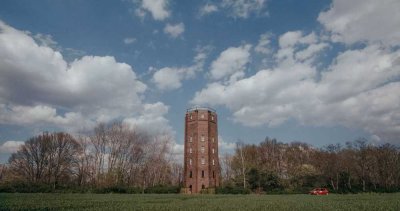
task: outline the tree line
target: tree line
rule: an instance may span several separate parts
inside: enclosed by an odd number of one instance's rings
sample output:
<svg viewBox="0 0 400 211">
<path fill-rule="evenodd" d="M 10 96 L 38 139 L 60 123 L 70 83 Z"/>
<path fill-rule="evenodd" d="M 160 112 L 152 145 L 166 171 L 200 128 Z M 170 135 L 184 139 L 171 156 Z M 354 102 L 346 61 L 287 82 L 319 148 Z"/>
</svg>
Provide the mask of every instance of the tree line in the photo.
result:
<svg viewBox="0 0 400 211">
<path fill-rule="evenodd" d="M 152 135 L 143 131 L 137 130 L 121 123 L 115 123 L 110 125 L 100 124 L 96 127 L 91 135 L 79 135 L 75 137 L 67 133 L 60 132 L 56 133 L 44 133 L 29 139 L 10 157 L 7 165 L 3 165 L 0 171 L 0 181 L 4 191 L 34 191 L 53 191 L 59 189 L 74 189 L 86 191 L 91 190 L 102 192 L 151 192 L 153 187 L 168 186 L 169 190 L 160 190 L 178 192 L 180 177 L 182 170 L 181 166 L 173 162 L 173 156 L 170 150 L 173 142 L 169 135 Z"/>
<path fill-rule="evenodd" d="M 221 157 L 223 181 L 223 186 L 233 188 L 241 187 L 246 193 L 246 189 L 256 192 L 266 192 L 305 193 L 316 187 L 327 187 L 331 192 L 342 193 L 351 193 L 372 191 L 375 192 L 387 192 L 400 191 L 400 152 L 399 148 L 390 144 L 376 145 L 371 144 L 365 139 L 360 139 L 344 144 L 332 144 L 322 148 L 316 148 L 308 144 L 299 142 L 285 143 L 279 142 L 275 139 L 266 138 L 265 140 L 257 145 L 246 145 L 238 143 L 234 155 L 225 155 Z"/>
<path fill-rule="evenodd" d="M 172 149 L 174 141 L 169 135 L 153 135 L 120 123 L 109 124 L 100 124 L 88 135 L 72 135 L 63 132 L 51 133 L 46 132 L 28 139 L 18 150 L 10 156 L 7 164 L 0 165 L 0 192 L 50 192 L 59 191 L 141 193 L 179 193 L 183 178 L 182 161 L 176 159 Z M 392 144 L 375 145 L 371 144 L 365 139 L 354 140 L 343 145 L 333 144 L 320 148 L 301 142 L 284 143 L 271 138 L 267 138 L 258 144 L 245 144 L 238 142 L 233 154 L 220 155 L 221 180 L 221 187 L 216 189 L 216 193 L 306 193 L 313 188 L 320 187 L 328 188 L 331 192 L 342 193 L 371 192 L 385 192 L 400 191 L 400 149 Z"/>
</svg>

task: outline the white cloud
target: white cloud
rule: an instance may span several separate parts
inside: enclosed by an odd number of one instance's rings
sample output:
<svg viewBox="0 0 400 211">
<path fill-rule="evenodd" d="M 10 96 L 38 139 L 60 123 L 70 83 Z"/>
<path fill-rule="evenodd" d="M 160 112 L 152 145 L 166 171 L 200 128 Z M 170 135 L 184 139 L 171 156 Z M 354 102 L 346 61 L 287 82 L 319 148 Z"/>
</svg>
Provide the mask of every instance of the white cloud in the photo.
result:
<svg viewBox="0 0 400 211">
<path fill-rule="evenodd" d="M 227 142 L 220 136 L 218 136 L 218 146 L 219 154 L 221 155 L 226 153 L 231 154 L 233 153 L 236 147 L 236 143 L 231 142 Z"/>
<path fill-rule="evenodd" d="M 306 49 L 296 52 L 295 57 L 297 60 L 304 61 L 306 60 L 314 57 L 316 53 L 317 53 L 330 46 L 326 43 L 319 43 L 317 44 L 313 44 L 309 45 Z"/>
<path fill-rule="evenodd" d="M 183 23 L 179 23 L 174 25 L 168 23 L 165 27 L 164 29 L 164 33 L 168 34 L 169 35 L 174 38 L 176 38 L 180 36 L 185 30 L 185 27 Z"/>
<path fill-rule="evenodd" d="M 127 64 L 117 62 L 114 57 L 108 56 L 101 57 L 95 56 L 85 56 L 70 63 L 66 62 L 60 52 L 55 51 L 48 47 L 37 44 L 32 37 L 25 33 L 0 22 L 0 124 L 20 125 L 34 127 L 49 126 L 62 128 L 69 131 L 74 130 L 89 129 L 99 122 L 106 122 L 127 117 L 138 118 L 145 118 L 140 111 L 149 109 L 149 104 L 142 103 L 144 91 L 148 88 L 143 82 L 139 81 L 131 66 Z"/>
<path fill-rule="evenodd" d="M 267 33 L 260 35 L 260 37 L 257 46 L 255 46 L 254 51 L 258 53 L 264 54 L 268 54 L 272 51 L 269 48 L 270 43 L 270 39 L 271 35 L 268 33 Z"/>
<path fill-rule="evenodd" d="M 206 4 L 200 8 L 199 13 L 200 16 L 202 16 L 210 14 L 218 11 L 218 7 L 217 6 L 213 4 L 208 3 Z"/>
<path fill-rule="evenodd" d="M 29 125 L 39 126 L 54 125 L 62 128 L 66 128 L 72 131 L 76 131 L 89 129 L 95 127 L 95 122 L 88 118 L 86 118 L 79 112 L 68 112 L 63 115 L 57 114 L 56 108 L 51 107 L 42 105 L 30 106 L 12 105 L 8 105 L 0 104 L 0 124 L 11 124 L 25 126 L 31 126 Z M 99 122 L 103 120 L 98 119 Z"/>
<path fill-rule="evenodd" d="M 246 67 L 250 60 L 250 53 L 251 45 L 248 44 L 237 47 L 231 47 L 223 51 L 216 60 L 212 62 L 211 67 L 210 73 L 211 79 L 216 80 L 223 79 L 229 77 L 233 81 L 244 76 L 244 72 Z"/>
<path fill-rule="evenodd" d="M 136 42 L 136 38 L 132 37 L 128 37 L 124 39 L 123 42 L 128 45 L 128 44 L 132 44 L 132 43 Z"/>
<path fill-rule="evenodd" d="M 313 32 L 312 32 L 307 35 L 303 35 L 303 32 L 299 31 L 290 31 L 285 33 L 279 37 L 279 46 L 280 48 L 274 56 L 277 60 L 282 66 L 284 65 L 288 66 L 292 65 L 297 62 L 312 63 L 318 57 L 317 53 L 330 46 L 326 43 L 323 43 L 319 37 Z"/>
<path fill-rule="evenodd" d="M 247 18 L 252 14 L 260 14 L 263 10 L 265 6 L 267 1 L 265 0 L 234 0 L 236 1 L 228 0 L 223 0 L 221 3 L 221 7 L 227 10 L 230 16 L 234 17 L 235 18 Z"/>
<path fill-rule="evenodd" d="M 48 47 L 63 54 L 64 60 L 68 61 L 72 61 L 77 58 L 83 56 L 87 53 L 83 51 L 78 49 L 70 48 L 64 48 L 58 44 L 58 42 L 53 39 L 52 35 L 46 34 L 42 34 L 40 33 L 33 35 L 29 32 L 25 32 L 25 33 L 33 38 L 37 44 L 41 46 Z"/>
<path fill-rule="evenodd" d="M 173 90 L 181 87 L 181 81 L 185 76 L 185 69 L 184 69 L 166 67 L 164 68 L 160 68 L 162 69 L 156 71 L 153 76 L 153 80 L 155 83 L 158 89 L 163 90 Z"/>
<path fill-rule="evenodd" d="M 322 73 L 321 84 L 321 90 L 324 92 L 336 90 L 325 97 L 325 99 L 331 101 L 338 100 L 342 100 L 352 96 L 357 95 L 363 92 L 375 89 L 394 79 L 400 75 L 400 51 L 390 52 L 390 51 L 375 45 L 371 45 L 359 50 L 348 50 L 338 55 L 334 63 L 329 67 L 329 71 Z"/>
<path fill-rule="evenodd" d="M 194 65 L 187 67 L 179 67 L 181 68 L 173 67 L 165 67 L 155 71 L 152 80 L 156 85 L 158 89 L 166 91 L 174 90 L 180 88 L 183 80 L 188 79 L 194 78 L 197 72 L 203 71 L 205 60 L 211 50 L 212 46 L 206 46 L 202 47 L 197 47 L 196 50 L 197 54 L 193 59 Z"/>
<path fill-rule="evenodd" d="M 24 142 L 22 141 L 8 141 L 4 142 L 1 146 L 0 144 L 0 152 L 5 153 L 13 153 L 17 151 L 22 144 L 23 146 Z"/>
<path fill-rule="evenodd" d="M 280 36 L 279 41 L 279 45 L 282 49 L 283 48 L 291 47 L 297 44 L 309 44 L 316 43 L 317 41 L 317 35 L 316 37 L 315 33 L 311 33 L 305 36 L 302 35 L 304 34 L 300 31 L 290 31 Z"/>
<path fill-rule="evenodd" d="M 182 162 L 184 159 L 184 146 L 183 144 L 173 143 L 172 150 L 173 157 L 173 161 L 177 163 L 182 163 Z"/>
<path fill-rule="evenodd" d="M 369 45 L 360 49 L 347 50 L 339 54 L 326 69 L 320 70 L 311 62 L 317 57 L 319 52 L 330 46 L 322 41 L 313 33 L 306 35 L 299 31 L 286 33 L 279 38 L 280 48 L 274 57 L 276 65 L 269 69 L 260 70 L 253 75 L 229 83 L 219 80 L 212 82 L 196 94 L 191 103 L 215 106 L 223 105 L 233 112 L 233 120 L 248 126 L 255 126 L 266 125 L 272 127 L 277 126 L 290 119 L 295 119 L 301 124 L 307 125 L 326 126 L 340 125 L 351 128 L 360 128 L 385 140 L 394 141 L 400 134 L 400 94 L 400 83 L 398 79 L 400 75 L 400 50 L 389 49 L 378 45 Z"/>
<path fill-rule="evenodd" d="M 53 39 L 51 35 L 38 33 L 32 37 L 36 40 L 35 41 L 39 43 L 39 45 L 40 45 L 52 48 L 53 49 L 59 50 L 58 43 L 55 41 Z"/>
<path fill-rule="evenodd" d="M 123 122 L 131 126 L 144 130 L 153 134 L 159 134 L 157 135 L 167 134 L 174 135 L 173 130 L 169 124 L 169 121 L 164 116 L 168 113 L 169 107 L 165 105 L 161 102 L 157 102 L 152 104 L 144 104 L 143 108 L 138 116 L 136 117 L 124 118 Z"/>
<path fill-rule="evenodd" d="M 168 7 L 169 1 L 167 0 L 142 0 L 139 8 L 135 10 L 136 15 L 142 18 L 144 18 L 146 11 L 151 13 L 152 16 L 154 20 L 158 20 L 160 21 L 164 20 L 170 16 L 170 12 L 167 7 Z"/>
<path fill-rule="evenodd" d="M 380 1 L 372 0 L 355 0 L 351 1 L 345 0 L 334 0 L 331 6 L 327 11 L 321 12 L 317 20 L 321 22 L 328 31 L 332 32 L 332 40 L 343 42 L 347 44 L 352 44 L 358 42 L 381 43 L 388 45 L 399 45 L 400 41 L 400 32 L 399 28 L 400 24 L 400 14 L 398 11 L 400 7 L 400 1 L 396 0 L 384 0 Z"/>
</svg>

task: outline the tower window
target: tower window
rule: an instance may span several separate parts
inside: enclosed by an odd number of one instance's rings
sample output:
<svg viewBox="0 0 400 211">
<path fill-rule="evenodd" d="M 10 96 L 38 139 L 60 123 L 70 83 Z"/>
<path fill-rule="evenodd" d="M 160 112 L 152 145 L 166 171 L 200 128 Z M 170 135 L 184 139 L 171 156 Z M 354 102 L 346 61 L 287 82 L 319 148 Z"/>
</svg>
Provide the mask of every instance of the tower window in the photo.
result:
<svg viewBox="0 0 400 211">
<path fill-rule="evenodd" d="M 213 170 L 213 178 L 215 178 L 215 172 Z"/>
<path fill-rule="evenodd" d="M 201 137 L 201 141 L 204 142 L 205 140 L 205 138 L 203 134 Z"/>
<path fill-rule="evenodd" d="M 193 139 L 191 135 L 189 138 L 189 142 L 192 142 L 192 138 Z"/>
<path fill-rule="evenodd" d="M 202 185 L 202 189 L 205 189 L 205 185 L 203 183 Z"/>
<path fill-rule="evenodd" d="M 205 147 L 203 145 L 201 148 L 201 152 L 204 153 L 205 151 Z"/>
<path fill-rule="evenodd" d="M 215 149 L 213 147 L 212 149 L 212 153 L 214 154 L 215 153 Z"/>
<path fill-rule="evenodd" d="M 215 165 L 215 162 L 213 158 L 212 163 L 212 165 Z"/>
<path fill-rule="evenodd" d="M 205 163 L 205 159 L 203 157 L 201 160 L 201 164 L 204 165 Z"/>
<path fill-rule="evenodd" d="M 212 114 L 211 116 L 211 120 L 213 121 L 214 120 L 214 116 Z"/>
<path fill-rule="evenodd" d="M 191 121 L 193 118 L 191 113 L 190 118 Z"/>
<path fill-rule="evenodd" d="M 189 148 L 189 153 L 192 153 L 192 148 Z"/>
<path fill-rule="evenodd" d="M 189 165 L 192 165 L 192 159 L 189 159 Z"/>
<path fill-rule="evenodd" d="M 204 178 L 205 172 L 204 174 L 204 170 L 202 170 L 202 178 Z"/>
<path fill-rule="evenodd" d="M 192 171 L 190 171 L 189 176 L 191 179 L 192 177 Z"/>
<path fill-rule="evenodd" d="M 212 143 L 216 142 L 215 141 L 214 137 L 210 138 L 212 139 Z"/>
</svg>

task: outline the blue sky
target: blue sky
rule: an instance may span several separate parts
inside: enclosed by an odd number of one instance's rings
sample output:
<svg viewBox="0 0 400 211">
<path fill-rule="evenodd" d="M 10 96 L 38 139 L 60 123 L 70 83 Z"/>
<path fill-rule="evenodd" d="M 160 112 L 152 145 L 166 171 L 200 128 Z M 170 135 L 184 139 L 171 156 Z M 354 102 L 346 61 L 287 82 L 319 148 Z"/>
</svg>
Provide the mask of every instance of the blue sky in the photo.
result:
<svg viewBox="0 0 400 211">
<path fill-rule="evenodd" d="M 43 131 L 65 131 L 73 133 L 90 130 L 99 122 L 121 121 L 157 134 L 170 134 L 176 142 L 174 150 L 182 150 L 185 110 L 196 104 L 214 107 L 219 115 L 220 150 L 230 151 L 237 140 L 249 143 L 258 143 L 268 136 L 285 142 L 302 141 L 319 147 L 332 143 L 342 143 L 364 137 L 376 143 L 388 143 L 398 144 L 400 132 L 400 27 L 399 2 L 395 0 L 376 1 L 370 0 L 303 1 L 291 0 L 186 1 L 168 0 L 74 1 L 41 1 L 3 0 L 0 5 L 0 162 L 5 162 L 10 154 L 26 139 Z"/>
</svg>

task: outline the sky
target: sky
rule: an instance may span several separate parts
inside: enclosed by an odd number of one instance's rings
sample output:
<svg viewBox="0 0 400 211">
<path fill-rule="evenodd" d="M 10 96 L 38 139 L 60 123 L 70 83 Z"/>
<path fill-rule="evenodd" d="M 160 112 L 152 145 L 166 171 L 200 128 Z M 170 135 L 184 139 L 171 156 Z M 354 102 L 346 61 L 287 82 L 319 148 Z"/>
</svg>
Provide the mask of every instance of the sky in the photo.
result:
<svg viewBox="0 0 400 211">
<path fill-rule="evenodd" d="M 215 0 L 194 1 L 174 0 L 82 0 L 72 1 L 50 0 L 1 0 L 0 5 L 0 162 L 7 162 L 8 157 L 27 139 L 44 131 L 64 131 L 74 134 L 89 131 L 98 124 L 120 121 L 155 134 L 169 134 L 174 139 L 174 151 L 183 150 L 184 116 L 187 109 L 195 105 L 208 106 L 216 109 L 219 119 L 219 147 L 222 152 L 232 151 L 237 141 L 256 145 L 268 136 L 284 142 L 301 141 L 318 147 L 365 138 L 376 144 L 400 144 L 400 12 L 400 0 L 308 0 Z"/>
</svg>

